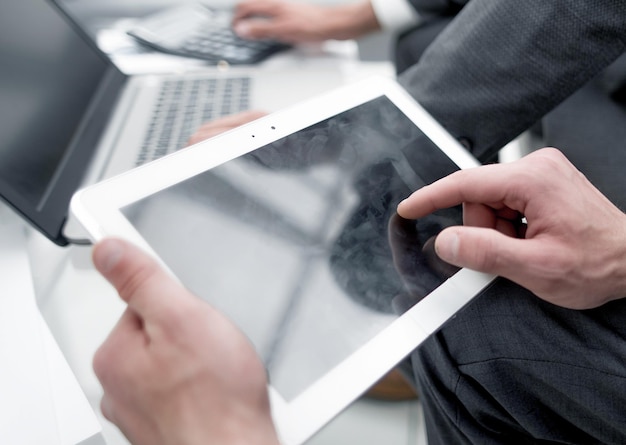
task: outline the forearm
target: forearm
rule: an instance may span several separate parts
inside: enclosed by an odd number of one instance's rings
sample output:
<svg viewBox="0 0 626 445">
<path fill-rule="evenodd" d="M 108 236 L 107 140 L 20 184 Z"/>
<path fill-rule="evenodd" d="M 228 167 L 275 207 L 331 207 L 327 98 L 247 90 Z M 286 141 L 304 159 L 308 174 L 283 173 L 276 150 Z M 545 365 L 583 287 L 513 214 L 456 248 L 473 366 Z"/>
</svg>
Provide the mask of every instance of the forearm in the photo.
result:
<svg viewBox="0 0 626 445">
<path fill-rule="evenodd" d="M 598 284 L 598 288 L 603 291 L 598 295 L 599 303 L 603 303 L 617 299 L 626 298 L 626 215 L 621 214 L 618 220 L 614 221 L 614 229 L 607 233 L 604 246 L 599 246 L 597 256 L 592 259 L 593 253 L 587 255 L 588 269 L 585 273 L 588 275 L 587 280 L 595 280 Z"/>
<path fill-rule="evenodd" d="M 625 50 L 624 39 L 626 32 L 626 2 L 600 1 L 596 2 L 527 0 L 520 2 L 516 0 L 473 0 L 464 7 L 457 17 L 430 46 L 417 65 L 406 71 L 401 77 L 401 82 L 420 103 L 456 137 L 469 139 L 474 155 L 485 161 L 494 156 L 501 147 L 528 128 L 555 106 L 599 72 Z"/>
</svg>

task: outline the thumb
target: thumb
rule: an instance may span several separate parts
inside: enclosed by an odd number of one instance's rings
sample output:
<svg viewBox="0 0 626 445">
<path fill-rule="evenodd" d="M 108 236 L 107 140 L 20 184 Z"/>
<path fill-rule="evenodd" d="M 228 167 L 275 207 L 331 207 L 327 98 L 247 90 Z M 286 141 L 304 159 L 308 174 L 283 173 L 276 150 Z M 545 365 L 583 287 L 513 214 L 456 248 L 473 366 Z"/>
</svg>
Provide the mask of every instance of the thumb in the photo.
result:
<svg viewBox="0 0 626 445">
<path fill-rule="evenodd" d="M 157 261 L 137 247 L 125 241 L 118 239 L 106 239 L 95 245 L 92 255 L 93 262 L 96 268 L 115 288 L 122 299 L 143 319 L 160 319 L 181 302 L 179 297 L 188 293 L 179 282 L 157 263 Z"/>
<path fill-rule="evenodd" d="M 435 241 L 435 249 L 437 254 L 442 260 L 459 267 L 463 267 L 482 272 L 498 275 L 509 278 L 516 276 L 522 265 L 527 263 L 527 257 L 525 253 L 528 241 L 510 237 L 493 229 L 463 226 L 448 227 L 440 232 Z"/>
</svg>

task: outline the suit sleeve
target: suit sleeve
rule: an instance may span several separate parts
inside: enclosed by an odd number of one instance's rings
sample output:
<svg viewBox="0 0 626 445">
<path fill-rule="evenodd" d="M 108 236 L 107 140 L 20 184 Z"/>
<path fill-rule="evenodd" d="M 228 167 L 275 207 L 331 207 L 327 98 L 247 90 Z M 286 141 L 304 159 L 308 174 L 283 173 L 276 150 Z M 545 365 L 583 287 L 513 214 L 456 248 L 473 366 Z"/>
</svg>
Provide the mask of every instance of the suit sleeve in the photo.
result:
<svg viewBox="0 0 626 445">
<path fill-rule="evenodd" d="M 617 0 L 584 1 L 576 0 L 474 0 L 467 3 L 452 22 L 432 43 L 417 64 L 403 73 L 399 80 L 412 95 L 445 127 L 456 137 L 467 139 L 475 156 L 484 161 L 492 159 L 500 148 L 534 124 L 545 114 L 593 77 L 625 51 L 626 21 L 626 2 Z M 432 7 L 455 3 L 442 0 L 412 0 L 413 6 Z"/>
</svg>

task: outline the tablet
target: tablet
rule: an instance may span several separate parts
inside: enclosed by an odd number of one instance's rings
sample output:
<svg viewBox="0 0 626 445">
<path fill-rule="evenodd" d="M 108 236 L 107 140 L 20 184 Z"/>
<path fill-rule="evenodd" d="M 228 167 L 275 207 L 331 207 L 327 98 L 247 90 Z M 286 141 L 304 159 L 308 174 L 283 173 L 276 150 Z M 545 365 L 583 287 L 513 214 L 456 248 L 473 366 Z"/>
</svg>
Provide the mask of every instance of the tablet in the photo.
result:
<svg viewBox="0 0 626 445">
<path fill-rule="evenodd" d="M 352 84 L 255 121 L 118 176 L 77 192 L 70 206 L 73 214 L 95 241 L 110 236 L 123 237 L 153 254 L 190 290 L 227 315 L 247 335 L 267 368 L 272 414 L 282 444 L 301 444 L 375 383 L 484 288 L 494 277 L 468 270 L 458 270 L 437 260 L 432 249 L 433 238 L 442 228 L 462 223 L 461 207 L 443 210 L 414 222 L 401 219 L 395 212 L 397 204 L 413 191 L 460 168 L 476 167 L 479 163 L 392 79 L 378 77 Z"/>
</svg>

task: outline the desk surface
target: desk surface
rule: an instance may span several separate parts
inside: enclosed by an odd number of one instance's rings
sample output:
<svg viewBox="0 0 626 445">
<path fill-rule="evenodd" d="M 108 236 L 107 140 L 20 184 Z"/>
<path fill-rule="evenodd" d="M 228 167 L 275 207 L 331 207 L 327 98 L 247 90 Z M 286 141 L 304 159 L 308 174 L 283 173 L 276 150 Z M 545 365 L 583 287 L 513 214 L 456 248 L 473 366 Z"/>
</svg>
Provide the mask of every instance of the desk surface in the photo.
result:
<svg viewBox="0 0 626 445">
<path fill-rule="evenodd" d="M 4 290 L 0 296 L 0 352 L 4 362 L 0 369 L 0 443 L 15 444 L 88 445 L 102 444 L 101 428 L 92 409 L 37 308 L 26 247 L 25 224 L 5 206 L 0 205 L 0 278 Z"/>
</svg>

